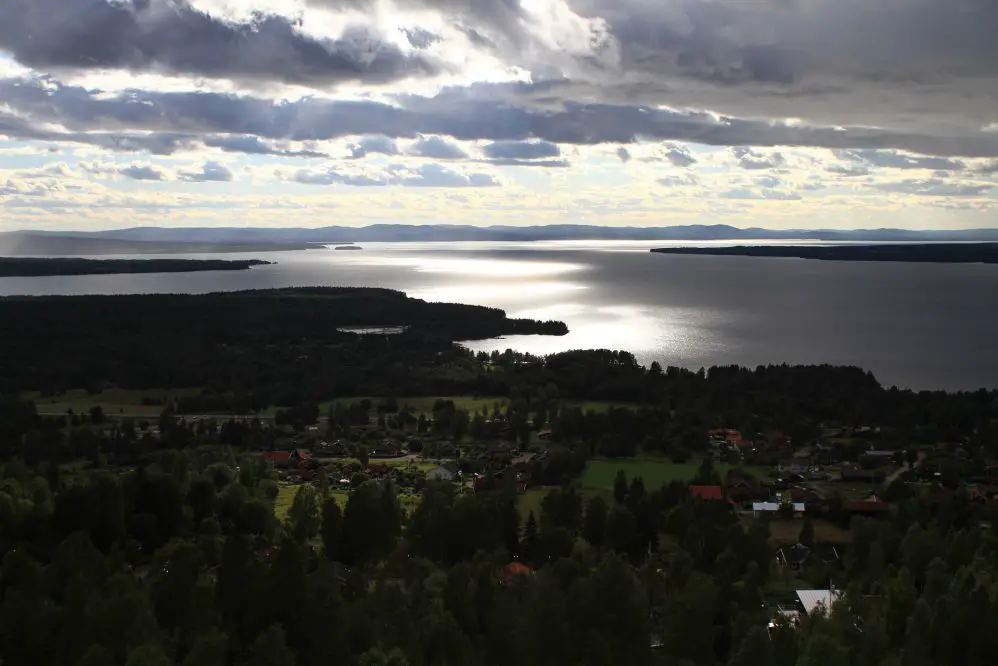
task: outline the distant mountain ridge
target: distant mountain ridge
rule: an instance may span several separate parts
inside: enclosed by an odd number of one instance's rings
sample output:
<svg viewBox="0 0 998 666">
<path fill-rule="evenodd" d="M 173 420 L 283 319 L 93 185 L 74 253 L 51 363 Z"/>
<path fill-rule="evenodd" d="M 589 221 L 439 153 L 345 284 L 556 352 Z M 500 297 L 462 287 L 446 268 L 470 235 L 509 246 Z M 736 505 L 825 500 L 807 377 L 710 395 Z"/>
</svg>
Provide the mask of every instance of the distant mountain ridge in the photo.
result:
<svg viewBox="0 0 998 666">
<path fill-rule="evenodd" d="M 363 227 L 332 226 L 317 228 L 196 227 L 186 228 L 139 227 L 93 232 L 68 232 L 22 231 L 24 235 L 87 238 L 141 242 L 220 244 L 291 244 L 365 242 L 474 241 L 585 240 L 681 240 L 700 241 L 723 240 L 777 240 L 907 242 L 946 241 L 998 241 L 998 229 L 946 230 L 919 231 L 893 228 L 845 230 L 774 230 L 758 228 L 740 228 L 728 225 L 691 225 L 652 227 L 616 227 L 585 225 L 551 225 L 520 227 L 503 226 L 375 224 Z"/>
<path fill-rule="evenodd" d="M 232 242 L 192 239 L 185 241 L 156 241 L 122 237 L 107 236 L 100 232 L 89 233 L 85 232 L 10 232 L 0 234 L 0 256 L 74 256 L 173 254 L 225 253 L 248 253 L 307 248 L 307 244 L 270 241 L 244 242 Z"/>
</svg>

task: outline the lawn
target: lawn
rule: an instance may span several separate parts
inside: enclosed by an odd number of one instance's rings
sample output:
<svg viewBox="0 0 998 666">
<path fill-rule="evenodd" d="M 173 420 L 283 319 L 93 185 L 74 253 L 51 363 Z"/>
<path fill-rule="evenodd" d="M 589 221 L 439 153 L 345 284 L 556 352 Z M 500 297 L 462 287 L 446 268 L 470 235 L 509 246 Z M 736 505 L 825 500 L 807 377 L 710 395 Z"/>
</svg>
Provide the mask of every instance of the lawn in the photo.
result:
<svg viewBox="0 0 998 666">
<path fill-rule="evenodd" d="M 518 498 L 517 507 L 521 516 L 522 523 L 525 524 L 530 513 L 533 512 L 535 518 L 539 521 L 541 513 L 541 504 L 544 498 L 554 487 L 536 487 L 526 491 Z"/>
<path fill-rule="evenodd" d="M 278 487 L 278 495 L 274 505 L 275 516 L 282 521 L 286 520 L 290 508 L 297 493 L 303 484 L 280 483 Z M 421 497 L 410 493 L 399 493 L 399 501 L 406 514 L 410 515 L 418 507 Z M 349 496 L 349 491 L 338 489 L 330 489 L 330 495 L 336 499 L 341 511 L 345 509 Z"/>
<path fill-rule="evenodd" d="M 125 414 L 136 416 L 156 417 L 163 412 L 163 405 L 142 405 L 143 398 L 152 398 L 164 404 L 177 397 L 199 394 L 200 389 L 176 389 L 170 390 L 162 389 L 130 390 L 114 388 L 90 395 L 83 389 L 72 390 L 60 395 L 41 397 L 37 392 L 26 396 L 35 402 L 38 412 L 47 415 L 64 414 L 71 409 L 77 414 L 86 414 L 93 406 L 100 406 L 106 415 Z"/>
<path fill-rule="evenodd" d="M 589 462 L 582 476 L 582 486 L 594 488 L 612 488 L 618 471 L 623 470 L 628 480 L 641 476 L 647 489 L 654 489 L 674 481 L 690 481 L 695 477 L 701 463 L 700 459 L 693 459 L 684 463 L 677 463 L 665 458 L 639 458 L 630 459 L 608 460 L 594 460 Z M 768 477 L 768 470 L 763 468 L 745 467 L 743 468 L 758 478 Z M 725 463 L 715 463 L 714 468 L 722 476 L 735 466 Z"/>
<path fill-rule="evenodd" d="M 779 545 L 790 545 L 797 543 L 803 523 L 803 519 L 788 519 L 784 520 L 770 520 L 770 533 L 772 541 Z M 851 542 L 851 533 L 830 522 L 821 519 L 813 520 L 815 532 L 815 541 L 834 544 L 847 544 Z"/>
<path fill-rule="evenodd" d="M 541 504 L 544 498 L 548 493 L 557 488 L 557 486 L 542 486 L 529 489 L 518 497 L 517 507 L 524 525 L 531 511 L 533 511 L 535 517 L 539 522 L 541 515 Z M 612 493 L 605 489 L 599 488 L 583 488 L 581 491 L 585 502 L 597 495 L 602 495 L 609 505 L 613 502 Z"/>
</svg>

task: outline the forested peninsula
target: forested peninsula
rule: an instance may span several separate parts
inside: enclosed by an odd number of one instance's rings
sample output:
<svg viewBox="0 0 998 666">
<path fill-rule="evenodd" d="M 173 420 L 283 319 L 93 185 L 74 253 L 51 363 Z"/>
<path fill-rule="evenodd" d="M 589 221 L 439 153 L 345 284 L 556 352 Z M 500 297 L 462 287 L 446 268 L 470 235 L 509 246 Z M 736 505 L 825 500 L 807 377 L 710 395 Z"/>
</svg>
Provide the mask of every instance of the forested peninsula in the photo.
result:
<svg viewBox="0 0 998 666">
<path fill-rule="evenodd" d="M 295 403 L 301 398 L 320 399 L 361 389 L 371 394 L 392 390 L 422 393 L 421 384 L 453 389 L 467 381 L 468 373 L 460 363 L 447 364 L 449 358 L 462 358 L 453 342 L 518 334 L 564 335 L 569 331 L 563 322 L 510 319 L 502 309 L 420 301 L 394 290 L 366 288 L 299 288 L 190 295 L 46 296 L 0 298 L 0 320 L 19 323 L 0 330 L 0 389 L 62 390 L 111 384 L 125 388 L 211 386 L 229 395 L 254 393 L 271 404 L 281 394 Z M 344 327 L 405 327 L 404 332 L 391 336 L 362 335 L 338 330 Z"/>
<path fill-rule="evenodd" d="M 0 257 L 0 277 L 27 277 L 158 273 L 171 273 L 209 271 L 233 271 L 246 270 L 255 266 L 271 265 L 272 262 L 257 260 L 199 260 L 177 259 L 119 259 L 39 258 Z"/>
<path fill-rule="evenodd" d="M 845 261 L 951 263 L 980 263 L 991 264 L 998 263 L 998 243 L 940 243 L 936 244 L 905 244 L 849 246 L 744 246 L 722 247 L 676 247 L 651 249 L 653 253 L 688 255 L 738 256 L 790 258 Z"/>
</svg>

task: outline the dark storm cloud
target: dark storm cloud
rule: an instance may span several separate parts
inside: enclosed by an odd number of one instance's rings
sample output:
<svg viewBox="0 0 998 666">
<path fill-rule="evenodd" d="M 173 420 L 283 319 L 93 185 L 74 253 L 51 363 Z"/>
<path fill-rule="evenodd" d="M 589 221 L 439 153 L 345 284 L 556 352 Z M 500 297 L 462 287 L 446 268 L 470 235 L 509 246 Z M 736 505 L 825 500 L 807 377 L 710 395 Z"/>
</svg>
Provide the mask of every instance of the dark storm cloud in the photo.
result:
<svg viewBox="0 0 998 666">
<path fill-rule="evenodd" d="M 482 150 L 488 158 L 501 159 L 528 160 L 560 157 L 561 153 L 560 148 L 556 144 L 546 141 L 498 141 L 486 145 Z"/>
<path fill-rule="evenodd" d="M 437 159 L 462 159 L 468 157 L 467 153 L 459 146 L 438 136 L 431 136 L 433 137 L 422 138 L 412 144 L 408 151 L 411 155 Z"/>
<path fill-rule="evenodd" d="M 126 177 L 134 180 L 157 181 L 161 181 L 166 179 L 165 173 L 157 168 L 152 166 L 129 166 L 119 170 L 120 174 Z"/>
<path fill-rule="evenodd" d="M 418 28 L 408 28 L 402 29 L 402 33 L 406 36 L 407 40 L 413 48 L 424 49 L 429 48 L 431 45 L 440 41 L 441 37 L 424 29 Z"/>
<path fill-rule="evenodd" d="M 280 16 L 261 14 L 245 25 L 221 20 L 188 5 L 185 0 L 3 0 L 0 4 L 0 48 L 9 51 L 20 63 L 42 70 L 64 67 L 85 69 L 116 68 L 138 71 L 159 71 L 222 78 L 273 80 L 314 85 L 344 81 L 385 82 L 408 77 L 438 73 L 439 67 L 422 54 L 409 55 L 364 28 L 353 27 L 337 40 L 320 40 L 303 35 L 294 23 Z"/>
<path fill-rule="evenodd" d="M 202 167 L 200 171 L 182 171 L 178 173 L 178 177 L 182 180 L 190 182 L 228 182 L 233 180 L 233 173 L 226 165 L 213 161 L 208 161 Z"/>
<path fill-rule="evenodd" d="M 242 153 L 254 155 L 265 155 L 289 157 L 320 158 L 329 157 L 325 153 L 307 150 L 294 151 L 277 148 L 272 146 L 253 135 L 241 135 L 237 136 L 210 136 L 203 138 L 204 146 L 218 148 L 225 152 Z"/>
<path fill-rule="evenodd" d="M 864 163 L 878 167 L 905 169 L 916 169 L 960 171 L 967 167 L 963 161 L 940 157 L 914 156 L 906 155 L 897 151 L 877 150 L 849 150 L 847 151 L 838 151 L 835 155 L 841 159 Z"/>
<path fill-rule="evenodd" d="M 642 141 L 677 141 L 729 147 L 803 146 L 836 149 L 897 149 L 934 156 L 998 157 L 998 133 L 947 131 L 924 133 L 865 127 L 827 127 L 718 116 L 703 112 L 592 103 L 566 103 L 555 109 L 539 109 L 512 103 L 530 84 L 505 86 L 492 84 L 446 89 L 433 97 L 398 95 L 395 103 L 311 98 L 277 104 L 260 98 L 209 93 L 126 91 L 112 97 L 45 79 L 0 79 L 0 96 L 16 115 L 0 115 L 0 133 L 19 139 L 79 141 L 121 150 L 147 150 L 162 155 L 193 145 L 199 136 L 224 134 L 253 135 L 269 140 L 310 141 L 376 134 L 396 139 L 431 137 L 432 142 L 416 144 L 428 156 L 444 155 L 460 157 L 440 135 L 463 141 L 544 141 L 554 144 L 592 145 L 603 143 L 626 144 Z M 65 126 L 66 133 L 39 128 L 39 122 Z"/>
<path fill-rule="evenodd" d="M 395 141 L 387 136 L 364 136 L 356 142 L 349 145 L 348 148 L 351 152 L 352 159 L 360 159 L 372 153 L 377 153 L 391 156 L 399 154 L 399 150 Z"/>
</svg>

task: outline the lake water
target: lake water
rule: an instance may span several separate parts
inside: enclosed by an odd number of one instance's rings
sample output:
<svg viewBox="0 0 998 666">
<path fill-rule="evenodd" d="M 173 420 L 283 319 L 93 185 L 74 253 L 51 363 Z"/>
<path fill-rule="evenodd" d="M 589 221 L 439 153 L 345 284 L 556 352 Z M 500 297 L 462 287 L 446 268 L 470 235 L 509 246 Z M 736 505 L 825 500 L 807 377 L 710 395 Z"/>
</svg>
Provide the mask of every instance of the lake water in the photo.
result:
<svg viewBox="0 0 998 666">
<path fill-rule="evenodd" d="M 202 292 L 294 286 L 377 286 L 398 289 L 418 298 L 502 307 L 512 316 L 564 320 L 572 331 L 565 337 L 519 336 L 468 344 L 473 349 L 512 348 L 537 354 L 588 348 L 627 349 L 642 361 L 695 368 L 726 364 L 807 363 L 850 364 L 872 370 L 882 383 L 910 388 L 970 389 L 998 387 L 998 265 L 854 263 L 771 258 L 653 255 L 647 249 L 670 243 L 575 241 L 516 243 L 364 243 L 362 253 L 325 249 L 247 255 L 279 263 L 238 272 L 26 278 L 0 278 L 0 295 Z M 190 255 L 194 258 L 244 258 L 230 255 Z"/>
</svg>

